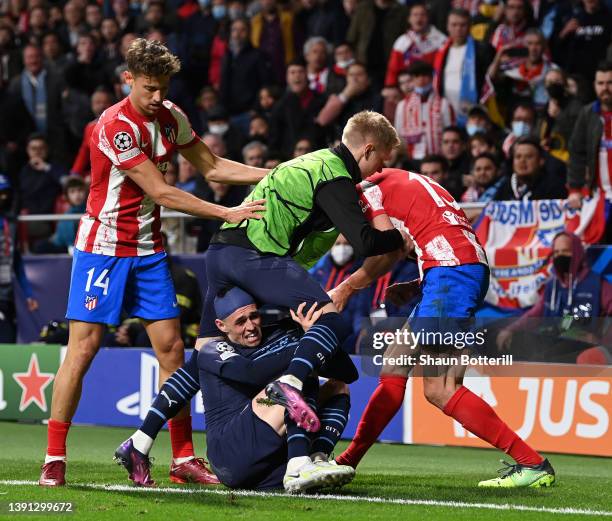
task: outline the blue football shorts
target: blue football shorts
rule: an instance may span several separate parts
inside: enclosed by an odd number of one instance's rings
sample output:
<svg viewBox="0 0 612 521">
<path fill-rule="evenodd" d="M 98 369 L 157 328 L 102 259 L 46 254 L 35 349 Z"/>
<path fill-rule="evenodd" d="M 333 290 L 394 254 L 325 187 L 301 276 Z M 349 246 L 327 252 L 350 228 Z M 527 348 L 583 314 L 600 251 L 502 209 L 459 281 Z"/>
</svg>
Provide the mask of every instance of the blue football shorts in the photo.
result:
<svg viewBox="0 0 612 521">
<path fill-rule="evenodd" d="M 413 331 L 446 332 L 452 333 L 473 331 L 475 326 L 474 315 L 476 310 L 483 302 L 487 292 L 489 283 L 489 267 L 483 264 L 468 264 L 452 267 L 434 267 L 427 270 L 424 275 L 421 288 L 422 292 L 422 297 L 410 316 L 410 324 Z"/>
<path fill-rule="evenodd" d="M 71 279 L 66 319 L 114 325 L 120 324 L 122 310 L 127 316 L 151 320 L 171 319 L 179 316 L 179 309 L 173 282 L 170 274 L 165 251 L 146 256 L 124 257 L 117 257 L 85 252 L 74 249 Z"/>
</svg>

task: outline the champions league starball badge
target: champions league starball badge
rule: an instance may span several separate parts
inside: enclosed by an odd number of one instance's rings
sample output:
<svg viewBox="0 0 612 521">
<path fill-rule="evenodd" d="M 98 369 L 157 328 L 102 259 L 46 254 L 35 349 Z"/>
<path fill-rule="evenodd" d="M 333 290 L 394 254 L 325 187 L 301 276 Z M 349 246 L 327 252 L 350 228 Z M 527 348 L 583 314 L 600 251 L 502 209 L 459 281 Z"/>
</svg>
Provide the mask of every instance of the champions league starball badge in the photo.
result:
<svg viewBox="0 0 612 521">
<path fill-rule="evenodd" d="M 125 151 L 129 150 L 132 146 L 132 139 L 130 135 L 126 132 L 122 131 L 115 134 L 113 141 L 115 147 L 120 151 Z"/>
</svg>

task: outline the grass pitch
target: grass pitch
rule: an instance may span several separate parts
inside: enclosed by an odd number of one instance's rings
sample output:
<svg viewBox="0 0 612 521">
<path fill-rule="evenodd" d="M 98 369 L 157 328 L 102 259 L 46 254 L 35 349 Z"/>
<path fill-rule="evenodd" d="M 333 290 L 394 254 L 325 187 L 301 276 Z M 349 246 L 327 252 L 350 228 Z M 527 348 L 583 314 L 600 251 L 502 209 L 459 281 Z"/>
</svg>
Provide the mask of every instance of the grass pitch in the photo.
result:
<svg viewBox="0 0 612 521">
<path fill-rule="evenodd" d="M 550 489 L 484 490 L 476 488 L 477 481 L 495 476 L 501 454 L 493 450 L 376 444 L 358 468 L 356 480 L 341 490 L 318 496 L 292 496 L 235 492 L 224 488 L 172 485 L 167 477 L 170 453 L 168 432 L 160 433 L 152 454 L 156 459 L 153 476 L 160 487 L 156 489 L 132 489 L 123 469 L 112 462 L 113 449 L 132 432 L 126 429 L 73 426 L 68 437 L 69 462 L 67 474 L 68 486 L 54 489 L 36 487 L 46 443 L 46 426 L 0 422 L 0 519 L 41 519 L 44 515 L 7 514 L 8 502 L 73 502 L 74 512 L 69 519 L 100 520 L 142 519 L 171 521 L 238 520 L 348 520 L 355 521 L 431 519 L 476 520 L 501 520 L 582 519 L 612 518 L 612 467 L 610 459 L 578 456 L 550 455 L 550 459 L 557 472 L 557 486 Z M 195 432 L 196 451 L 204 454 L 204 435 Z M 347 445 L 341 442 L 339 452 Z M 56 517 L 62 514 L 45 514 Z"/>
</svg>

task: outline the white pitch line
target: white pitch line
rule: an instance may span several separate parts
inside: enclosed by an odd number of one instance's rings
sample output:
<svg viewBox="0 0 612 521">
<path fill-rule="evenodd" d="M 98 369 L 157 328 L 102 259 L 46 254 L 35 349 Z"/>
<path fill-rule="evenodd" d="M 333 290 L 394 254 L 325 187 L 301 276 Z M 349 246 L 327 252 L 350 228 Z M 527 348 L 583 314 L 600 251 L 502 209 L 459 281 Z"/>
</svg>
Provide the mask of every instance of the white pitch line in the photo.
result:
<svg viewBox="0 0 612 521">
<path fill-rule="evenodd" d="M 234 490 L 211 488 L 200 488 L 158 487 L 150 488 L 125 485 L 108 485 L 93 483 L 71 483 L 67 488 L 86 488 L 96 490 L 144 493 L 164 493 L 194 495 L 212 495 L 250 497 L 316 500 L 326 500 L 386 504 L 463 508 L 546 513 L 565 515 L 612 516 L 612 511 L 603 511 L 565 507 L 561 508 L 539 507 L 517 504 L 477 503 L 454 501 L 373 497 L 331 494 L 289 495 L 284 493 L 264 492 L 248 490 Z M 38 486 L 38 481 L 16 480 L 0 480 L 0 485 L 15 486 Z"/>
</svg>

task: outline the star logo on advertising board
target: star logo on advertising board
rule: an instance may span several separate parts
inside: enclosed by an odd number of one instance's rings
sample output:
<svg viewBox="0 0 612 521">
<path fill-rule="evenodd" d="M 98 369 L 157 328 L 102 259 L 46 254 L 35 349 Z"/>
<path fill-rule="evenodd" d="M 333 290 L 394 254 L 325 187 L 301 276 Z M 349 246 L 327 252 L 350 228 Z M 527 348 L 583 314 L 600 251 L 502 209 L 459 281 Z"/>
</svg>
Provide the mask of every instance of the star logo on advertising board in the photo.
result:
<svg viewBox="0 0 612 521">
<path fill-rule="evenodd" d="M 51 382 L 56 375 L 53 373 L 44 373 L 40 372 L 38 359 L 36 353 L 33 353 L 30 359 L 27 372 L 21 373 L 14 373 L 13 377 L 20 386 L 22 390 L 21 398 L 19 407 L 19 411 L 23 412 L 33 401 L 42 411 L 47 412 L 47 404 L 45 394 L 45 389 Z"/>
</svg>

